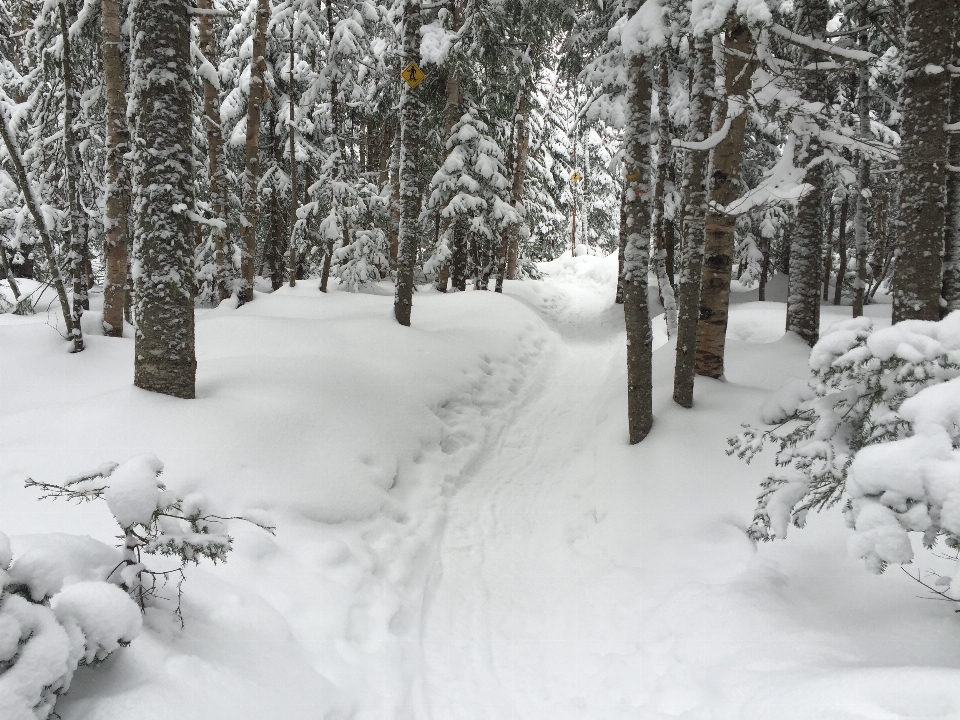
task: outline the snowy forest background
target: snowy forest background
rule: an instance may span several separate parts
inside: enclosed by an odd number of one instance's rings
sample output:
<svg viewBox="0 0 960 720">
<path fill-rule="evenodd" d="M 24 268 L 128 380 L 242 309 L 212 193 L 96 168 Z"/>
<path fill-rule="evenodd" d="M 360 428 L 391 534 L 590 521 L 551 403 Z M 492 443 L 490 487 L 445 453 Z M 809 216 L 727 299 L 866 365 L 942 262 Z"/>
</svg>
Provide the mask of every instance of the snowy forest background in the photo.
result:
<svg viewBox="0 0 960 720">
<path fill-rule="evenodd" d="M 960 54 L 960 6 L 951 0 L 363 0 L 0 0 L 0 719 L 111 718 L 148 707 L 160 717 L 497 718 L 960 717 L 960 574 Z"/>
</svg>

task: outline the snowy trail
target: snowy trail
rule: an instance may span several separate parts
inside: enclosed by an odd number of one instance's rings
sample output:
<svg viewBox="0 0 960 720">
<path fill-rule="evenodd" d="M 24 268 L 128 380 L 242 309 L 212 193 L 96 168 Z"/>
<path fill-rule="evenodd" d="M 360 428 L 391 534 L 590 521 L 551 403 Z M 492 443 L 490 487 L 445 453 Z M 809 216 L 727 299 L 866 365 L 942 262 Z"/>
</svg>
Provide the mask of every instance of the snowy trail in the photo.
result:
<svg viewBox="0 0 960 720">
<path fill-rule="evenodd" d="M 631 647 L 624 647 L 624 622 L 637 623 L 638 609 L 624 608 L 620 600 L 640 578 L 581 547 L 580 539 L 598 519 L 589 497 L 595 466 L 583 436 L 598 424 L 589 414 L 596 413 L 612 363 L 621 360 L 622 331 L 607 317 L 609 287 L 550 284 L 558 290 L 543 303 L 546 318 L 563 339 L 551 362 L 511 423 L 452 496 L 433 586 L 426 599 L 423 643 L 426 666 L 424 716 L 432 718 L 572 718 L 621 706 L 618 693 L 601 686 L 611 680 L 609 655 L 620 654 L 630 664 Z M 615 581 L 618 591 L 606 594 L 604 585 Z M 633 666 L 629 674 L 639 676 L 639 666 Z M 616 716 L 630 716 L 622 706 Z"/>
</svg>

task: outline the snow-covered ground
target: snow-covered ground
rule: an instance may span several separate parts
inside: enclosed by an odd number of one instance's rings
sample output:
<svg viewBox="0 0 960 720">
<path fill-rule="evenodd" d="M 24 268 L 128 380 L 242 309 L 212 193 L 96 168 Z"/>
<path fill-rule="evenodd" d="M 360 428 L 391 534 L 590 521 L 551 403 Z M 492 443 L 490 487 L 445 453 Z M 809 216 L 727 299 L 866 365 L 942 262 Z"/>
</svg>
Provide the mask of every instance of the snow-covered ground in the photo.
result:
<svg viewBox="0 0 960 720">
<path fill-rule="evenodd" d="M 561 720 L 565 718 L 812 719 L 960 718 L 960 628 L 949 604 L 917 600 L 918 586 L 898 571 L 872 577 L 845 552 L 847 535 L 838 509 L 816 517 L 785 541 L 757 546 L 744 535 L 769 457 L 748 467 L 725 455 L 726 439 L 744 422 L 757 422 L 762 400 L 788 378 L 806 376 L 807 347 L 783 333 L 782 287 L 773 282 L 767 303 L 737 292 L 731 313 L 726 382 L 698 379 L 695 410 L 683 410 L 670 401 L 673 352 L 659 317 L 655 321 L 656 425 L 642 445 L 627 445 L 622 309 L 613 305 L 616 259 L 585 256 L 545 263 L 546 280 L 506 283 L 505 294 L 420 292 L 415 299 L 412 329 L 395 325 L 389 285 L 371 294 L 319 293 L 312 282 L 264 296 L 238 310 L 226 307 L 198 313 L 198 398 L 183 402 L 132 388 L 132 341 L 88 335 L 86 352 L 71 356 L 42 313 L 28 318 L 0 314 L 0 529 L 12 536 L 15 555 L 54 532 L 85 534 L 112 545 L 117 529 L 104 507 L 38 501 L 23 478 L 55 482 L 108 461 L 152 451 L 165 462 L 165 483 L 219 497 L 228 511 L 264 508 L 278 524 L 276 538 L 236 523 L 234 551 L 226 565 L 191 567 L 183 590 L 184 630 L 166 611 L 150 611 L 141 637 L 96 668 L 82 668 L 57 709 L 63 720 L 288 718 L 460 720 Z M 849 308 L 824 307 L 824 326 L 849 314 Z M 886 323 L 890 306 L 873 305 L 867 311 Z"/>
</svg>

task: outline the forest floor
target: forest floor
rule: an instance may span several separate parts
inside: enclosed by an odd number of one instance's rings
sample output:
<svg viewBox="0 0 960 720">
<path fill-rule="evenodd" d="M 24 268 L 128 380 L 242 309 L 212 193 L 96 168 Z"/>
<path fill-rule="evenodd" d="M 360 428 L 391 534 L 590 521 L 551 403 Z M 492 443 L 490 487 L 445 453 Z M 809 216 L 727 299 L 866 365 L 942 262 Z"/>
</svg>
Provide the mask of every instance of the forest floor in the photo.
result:
<svg viewBox="0 0 960 720">
<path fill-rule="evenodd" d="M 329 718 L 333 720 L 804 719 L 960 718 L 960 625 L 950 604 L 917 599 L 923 589 L 897 569 L 875 577 L 849 556 L 839 507 L 818 515 L 784 541 L 757 546 L 745 536 L 760 481 L 773 465 L 768 453 L 749 466 L 726 456 L 726 440 L 744 422 L 758 422 L 763 399 L 791 377 L 805 377 L 808 347 L 783 333 L 782 277 L 771 288 L 772 302 L 755 303 L 756 292 L 736 293 L 731 312 L 725 381 L 698 379 L 693 411 L 671 403 L 673 351 L 659 316 L 654 325 L 655 427 L 643 444 L 626 442 L 625 341 L 621 308 L 613 305 L 616 259 L 585 256 L 544 263 L 545 280 L 507 283 L 504 293 L 416 294 L 411 329 L 392 320 L 392 287 L 385 283 L 370 293 L 318 292 L 313 281 L 261 296 L 248 305 L 197 311 L 198 398 L 185 402 L 132 388 L 133 342 L 96 336 L 97 312 L 85 316 L 88 349 L 71 356 L 52 327 L 55 315 L 0 316 L 0 529 L 11 536 L 16 554 L 52 533 L 80 533 L 114 545 L 117 529 L 104 507 L 38 500 L 23 478 L 56 482 L 101 463 L 151 451 L 164 460 L 168 486 L 203 490 L 231 513 L 257 507 L 274 516 L 276 536 L 234 523 L 235 549 L 226 564 L 190 567 L 183 589 L 183 629 L 166 606 L 148 611 L 142 636 L 98 667 L 82 668 L 56 710 L 64 720 Z M 849 308 L 824 307 L 823 327 L 849 314 Z M 872 305 L 867 313 L 888 324 L 890 305 Z"/>
</svg>

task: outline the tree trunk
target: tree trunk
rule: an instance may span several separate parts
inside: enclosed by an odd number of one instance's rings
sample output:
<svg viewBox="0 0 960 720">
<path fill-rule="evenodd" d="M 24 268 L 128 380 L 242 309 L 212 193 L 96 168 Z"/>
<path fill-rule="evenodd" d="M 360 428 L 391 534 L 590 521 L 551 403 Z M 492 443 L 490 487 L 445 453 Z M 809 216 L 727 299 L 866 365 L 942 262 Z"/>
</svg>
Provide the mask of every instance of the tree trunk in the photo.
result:
<svg viewBox="0 0 960 720">
<path fill-rule="evenodd" d="M 443 140 L 445 144 L 449 141 L 452 129 L 462 116 L 462 91 L 460 79 L 455 63 L 450 63 L 445 85 L 445 102 L 443 120 Z M 440 218 L 440 233 L 449 237 L 451 256 L 457 254 L 464 241 L 462 224 L 458 220 L 458 215 L 451 218 Z M 438 278 L 438 288 L 446 293 L 450 272 L 450 264 L 453 260 L 452 256 L 444 264 L 440 271 Z M 453 31 L 459 30 L 463 23 L 463 12 L 461 3 L 454 3 Z M 458 281 L 455 277 L 454 284 L 454 289 L 464 289 L 457 286 Z"/>
<path fill-rule="evenodd" d="M 765 296 L 766 286 L 769 275 L 771 257 L 770 257 L 772 238 L 764 238 L 763 243 L 761 270 L 758 287 L 758 301 L 763 302 L 766 300 Z"/>
<path fill-rule="evenodd" d="M 399 231 L 401 214 L 400 193 L 400 168 L 401 160 L 400 134 L 399 128 L 391 134 L 392 138 L 389 167 L 389 171 L 391 187 L 390 198 L 390 221 L 389 244 L 389 256 L 392 269 L 396 272 L 399 252 Z"/>
<path fill-rule="evenodd" d="M 703 271 L 704 227 L 707 210 L 707 186 L 710 150 L 687 150 L 684 165 L 684 231 L 680 273 L 678 279 L 678 322 L 673 399 L 683 407 L 692 408 L 701 285 Z M 697 37 L 694 42 L 694 50 L 690 98 L 688 140 L 694 142 L 704 141 L 710 134 L 714 97 L 715 72 L 712 37 Z"/>
<path fill-rule="evenodd" d="M 944 314 L 960 309 L 960 172 L 955 168 L 960 168 L 960 133 L 952 132 L 949 136 L 948 163 L 952 169 L 947 172 L 947 200 L 944 247 L 942 294 L 946 305 L 940 310 Z M 950 85 L 950 124 L 960 123 L 960 79 L 951 74 Z M 960 32 L 955 31 L 959 14 L 954 9 L 954 45 L 953 66 L 960 66 L 960 49 L 955 42 L 960 40 Z"/>
<path fill-rule="evenodd" d="M 665 208 L 667 172 L 671 150 L 669 131 L 669 49 L 664 49 L 660 53 L 657 89 L 659 118 L 658 133 L 658 155 L 654 178 L 652 217 L 652 232 L 654 240 L 654 267 L 658 282 L 658 287 L 664 310 L 668 337 L 675 337 L 677 330 L 677 306 L 673 286 L 673 281 L 667 270 L 668 242 L 672 244 L 672 236 L 668 240 L 666 232 Z"/>
<path fill-rule="evenodd" d="M 124 157 L 129 150 L 129 131 L 126 115 L 127 103 L 125 83 L 126 74 L 121 49 L 121 27 L 118 0 L 101 0 L 102 34 L 102 48 L 106 102 L 106 161 L 107 181 L 105 189 L 105 229 L 106 233 L 103 320 L 103 335 L 121 337 L 123 329 L 123 314 L 128 280 L 127 271 L 129 240 L 130 177 Z"/>
<path fill-rule="evenodd" d="M 77 103 L 73 83 L 67 0 L 61 0 L 59 7 L 59 17 L 62 41 L 61 56 L 61 65 L 64 89 L 63 129 L 63 146 L 65 161 L 65 171 L 66 187 L 69 205 L 69 218 L 68 231 L 70 251 L 68 256 L 72 285 L 72 311 L 74 327 L 80 327 L 83 310 L 89 307 L 87 288 L 84 275 L 84 267 L 86 236 L 86 224 L 79 192 L 80 159 L 74 134 L 74 117 Z"/>
<path fill-rule="evenodd" d="M 288 129 L 289 141 L 290 190 L 289 251 L 288 265 L 289 285 L 292 289 L 296 284 L 296 261 L 295 238 L 298 202 L 296 144 L 296 127 L 294 97 L 294 25 L 291 21 L 290 32 L 289 64 L 288 77 L 288 95 L 289 117 Z"/>
<path fill-rule="evenodd" d="M 522 203 L 526 167 L 529 155 L 529 144 L 530 138 L 529 117 L 530 94 L 532 87 L 532 78 L 528 78 L 521 100 L 519 111 L 516 120 L 516 148 L 511 195 L 511 203 L 515 208 Z M 512 280 L 516 278 L 519 256 L 519 226 L 511 226 L 508 237 L 506 279 Z"/>
<path fill-rule="evenodd" d="M 621 197 L 619 220 L 618 249 L 618 275 L 617 286 L 615 296 L 615 304 L 623 304 L 624 300 L 624 286 L 623 282 L 624 270 L 624 259 L 626 236 L 624 229 L 626 227 L 625 212 L 626 208 L 625 191 L 625 184 L 620 193 Z"/>
<path fill-rule="evenodd" d="M 792 234 L 790 248 L 790 267 L 787 306 L 786 331 L 795 332 L 812 347 L 819 339 L 821 280 L 820 258 L 824 241 L 823 222 L 823 189 L 826 179 L 824 164 L 819 161 L 823 149 L 817 134 L 798 136 L 798 167 L 807 166 L 804 180 L 812 186 L 797 203 L 797 226 Z M 829 13 L 827 0 L 805 0 L 796 7 L 803 26 L 816 40 L 824 41 Z M 803 96 L 810 102 L 827 102 L 826 89 L 819 70 L 805 72 L 803 86 Z M 821 52 L 807 51 L 805 59 L 806 63 L 817 63 L 821 58 Z"/>
<path fill-rule="evenodd" d="M 857 278 L 854 285 L 854 295 L 852 317 L 859 317 L 863 315 L 863 309 L 867 287 L 867 259 L 869 242 L 867 223 L 869 204 L 868 196 L 870 185 L 870 161 L 864 150 L 858 150 L 859 164 L 857 178 L 857 193 L 854 224 L 857 267 Z M 870 88 L 869 83 L 870 69 L 866 63 L 861 63 L 859 71 L 858 105 L 859 115 L 859 134 L 862 141 L 866 143 L 871 140 L 870 123 Z M 866 33 L 862 33 L 862 48 L 867 49 Z M 864 13 L 865 25 L 869 17 Z"/>
<path fill-rule="evenodd" d="M 204 111 L 208 156 L 211 207 L 216 219 L 223 221 L 224 228 L 211 227 L 215 256 L 215 284 L 217 297 L 222 300 L 230 296 L 225 251 L 229 243 L 229 227 L 228 222 L 229 206 L 227 187 L 225 151 L 220 114 L 220 90 L 218 69 L 219 59 L 217 39 L 213 27 L 213 17 L 207 13 L 198 16 L 199 39 L 200 49 L 210 67 L 202 76 Z M 198 0 L 198 9 L 213 10 L 213 0 Z M 215 72 L 216 85 L 210 81 Z"/>
<path fill-rule="evenodd" d="M 36 226 L 47 260 L 47 265 L 51 280 L 57 292 L 69 338 L 73 340 L 74 346 L 73 352 L 79 352 L 84 349 L 84 345 L 81 328 L 74 323 L 64 283 L 56 260 L 48 226 L 40 208 L 38 198 L 25 169 L 19 146 L 16 142 L 8 120 L 8 110 L 2 89 L 0 89 L 0 134 L 7 149 L 9 159 L 14 169 L 13 178 L 17 184 Z"/>
<path fill-rule="evenodd" d="M 705 222 L 705 245 L 696 356 L 696 374 L 716 378 L 722 377 L 724 372 L 725 336 L 729 312 L 729 298 L 734 248 L 735 217 L 708 210 Z M 724 118 L 733 110 L 735 114 L 726 135 L 713 150 L 711 162 L 710 204 L 727 205 L 739 196 L 738 180 L 747 118 L 746 99 L 755 65 L 754 54 L 754 40 L 747 24 L 740 18 L 732 18 L 725 32 L 725 98 L 721 104 L 719 117 Z M 737 110 L 729 107 L 734 102 Z"/>
<path fill-rule="evenodd" d="M 270 0 L 258 0 L 253 39 L 250 73 L 245 148 L 245 167 L 243 179 L 243 213 L 241 223 L 241 279 L 240 302 L 248 302 L 253 300 L 259 207 L 258 184 L 260 163 L 259 152 L 259 139 L 261 107 L 265 97 L 265 87 L 264 80 L 267 24 L 271 16 Z"/>
<path fill-rule="evenodd" d="M 847 220 L 849 205 L 849 197 L 844 195 L 840 211 L 838 241 L 838 270 L 836 278 L 834 297 L 833 305 L 837 306 L 841 305 L 843 287 L 845 280 L 847 265 L 847 247 L 846 242 Z"/>
<path fill-rule="evenodd" d="M 648 63 L 644 57 L 636 56 L 629 60 L 626 91 L 627 115 L 625 132 L 624 163 L 626 186 L 624 197 L 624 223 L 620 229 L 624 252 L 624 308 L 627 348 L 627 388 L 629 440 L 633 445 L 643 440 L 653 425 L 652 400 L 652 338 L 647 293 L 647 281 L 649 266 L 651 209 L 649 192 L 651 184 L 649 161 L 651 90 Z"/>
<path fill-rule="evenodd" d="M 190 18 L 187 5 L 179 0 L 138 0 L 133 22 L 132 69 L 134 136 L 133 210 L 136 244 L 135 255 L 140 271 L 135 279 L 136 303 L 135 386 L 183 398 L 194 398 L 196 369 L 193 296 L 194 284 L 192 223 L 185 211 L 173 208 L 194 208 L 192 164 L 192 91 L 188 81 L 192 73 L 190 50 Z"/>
<path fill-rule="evenodd" d="M 829 206 L 827 230 L 824 243 L 823 272 L 822 300 L 825 302 L 829 300 L 829 287 L 832 265 L 833 239 L 833 234 L 835 223 L 835 207 L 832 202 L 828 202 Z"/>
<path fill-rule="evenodd" d="M 399 107 L 401 130 L 400 153 L 400 217 L 398 239 L 397 277 L 394 309 L 398 324 L 410 326 L 414 283 L 414 274 L 420 235 L 419 218 L 421 203 L 421 194 L 418 167 L 421 139 L 421 123 L 424 113 L 423 103 L 417 94 L 417 90 L 404 85 Z M 405 63 L 419 61 L 421 14 L 420 0 L 404 0 L 403 13 L 403 57 Z"/>
<path fill-rule="evenodd" d="M 946 60 L 952 57 L 950 23 L 952 19 L 952 4 L 936 0 L 911 0 L 907 3 L 906 24 L 906 41 L 902 60 L 905 72 L 901 98 L 902 124 L 901 167 L 901 212 L 898 243 L 900 252 L 894 272 L 893 322 L 909 319 L 936 320 L 940 317 L 941 263 L 945 222 L 947 136 L 943 125 L 948 121 L 949 73 L 942 71 L 934 73 L 926 72 L 929 66 L 941 67 Z"/>
</svg>

